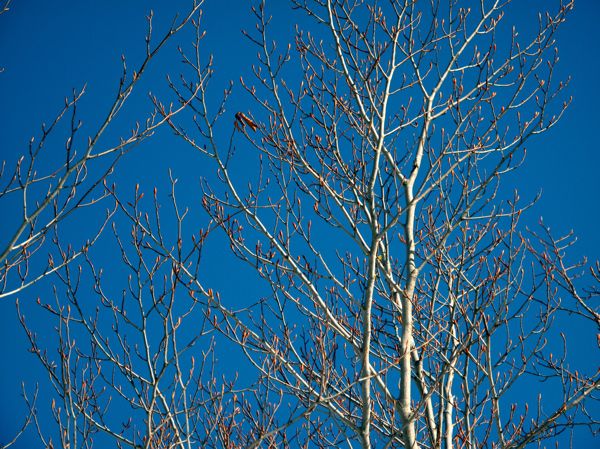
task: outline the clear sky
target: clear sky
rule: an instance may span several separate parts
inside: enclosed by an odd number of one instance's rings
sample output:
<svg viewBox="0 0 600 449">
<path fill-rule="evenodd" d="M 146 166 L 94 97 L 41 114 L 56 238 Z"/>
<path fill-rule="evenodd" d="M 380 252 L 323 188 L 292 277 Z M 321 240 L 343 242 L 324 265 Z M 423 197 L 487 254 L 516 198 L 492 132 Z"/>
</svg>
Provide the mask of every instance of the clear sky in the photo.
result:
<svg viewBox="0 0 600 449">
<path fill-rule="evenodd" d="M 13 161 L 26 150 L 30 136 L 38 134 L 40 123 L 51 119 L 72 91 L 86 86 L 87 93 L 81 107 L 81 118 L 91 129 L 108 107 L 120 75 L 120 55 L 124 54 L 133 61 L 139 61 L 144 49 L 145 17 L 151 7 L 155 12 L 157 36 L 167 26 L 176 11 L 185 11 L 187 1 L 106 0 L 101 2 L 89 0 L 14 0 L 8 13 L 0 16 L 0 65 L 4 70 L 0 75 L 0 160 Z M 542 198 L 528 216 L 532 223 L 541 216 L 557 235 L 573 229 L 580 240 L 573 249 L 573 259 L 587 255 L 592 261 L 599 256 L 600 240 L 598 225 L 600 218 L 600 154 L 598 143 L 600 92 L 598 77 L 600 70 L 600 40 L 597 27 L 600 16 L 600 2 L 596 0 L 576 0 L 575 10 L 558 34 L 560 54 L 559 76 L 572 76 L 569 90 L 574 100 L 559 125 L 530 144 L 525 165 L 513 179 L 523 198 L 531 198 L 541 190 Z M 21 378 L 27 378 L 30 386 L 39 374 L 35 360 L 26 350 L 26 339 L 16 319 L 14 297 L 0 302 L 0 431 L 0 443 L 16 427 L 23 409 L 19 395 Z M 215 86 L 225 86 L 229 79 L 236 80 L 253 58 L 253 50 L 242 38 L 238 28 L 251 26 L 248 2 L 241 0 L 207 0 L 203 21 L 207 32 L 206 45 L 215 56 Z M 176 147 L 164 132 L 158 138 L 128 156 L 126 176 L 121 175 L 116 179 L 123 184 L 140 182 L 150 190 L 152 183 L 168 181 L 168 166 L 185 182 L 197 183 L 201 169 L 191 164 L 189 150 Z M 176 49 L 171 46 L 150 73 L 143 87 L 160 94 L 166 92 L 164 78 L 166 73 L 178 76 Z M 149 104 L 141 94 L 126 112 L 125 117 L 137 117 Z M 11 210 L 1 205 L 0 237 L 5 236 L 11 221 Z M 281 33 L 291 33 L 294 25 L 292 21 L 274 24 Z M 544 4 L 542 0 L 516 0 L 521 8 Z M 19 295 L 21 302 L 34 301 L 36 292 L 32 290 Z M 285 8 L 284 1 L 272 1 L 275 8 Z M 32 447 L 26 440 L 15 447 Z M 137 158 L 138 151 L 144 151 L 144 158 Z M 185 45 L 185 35 L 177 42 Z M 121 126 L 131 125 L 125 119 Z"/>
</svg>

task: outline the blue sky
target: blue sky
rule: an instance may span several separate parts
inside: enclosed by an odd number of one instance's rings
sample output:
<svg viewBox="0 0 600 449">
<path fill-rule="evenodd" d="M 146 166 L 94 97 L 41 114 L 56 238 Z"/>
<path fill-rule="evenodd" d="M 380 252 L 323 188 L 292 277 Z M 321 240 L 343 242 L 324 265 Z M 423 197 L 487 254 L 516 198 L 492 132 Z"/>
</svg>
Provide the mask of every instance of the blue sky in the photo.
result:
<svg viewBox="0 0 600 449">
<path fill-rule="evenodd" d="M 2 157 L 10 159 L 21 150 L 42 121 L 48 121 L 72 90 L 86 86 L 87 93 L 81 114 L 85 124 L 90 124 L 99 116 L 95 112 L 106 107 L 120 73 L 120 57 L 123 53 L 133 61 L 141 56 L 144 46 L 145 15 L 151 7 L 155 11 L 156 33 L 168 23 L 175 10 L 185 10 L 185 2 L 128 2 L 58 1 L 52 3 L 31 0 L 13 3 L 10 12 L 3 17 L 0 32 L 0 52 L 5 72 L 1 74 L 0 95 L 3 100 L 0 117 L 3 127 Z M 599 66 L 598 39 L 593 32 L 600 7 L 595 0 L 579 0 L 568 22 L 563 26 L 559 36 L 560 58 L 559 75 L 572 75 L 570 91 L 574 98 L 572 105 L 559 126 L 533 142 L 525 168 L 519 172 L 519 189 L 524 192 L 544 192 L 537 211 L 558 232 L 574 229 L 579 236 L 581 252 L 593 255 L 600 246 L 600 235 L 594 230 L 597 216 L 596 195 L 600 187 L 596 170 L 598 159 L 595 133 L 597 118 L 596 110 L 600 94 L 596 78 Z M 254 50 L 241 39 L 240 26 L 248 27 L 248 9 L 242 0 L 230 0 L 225 8 L 222 2 L 207 2 L 204 23 L 207 30 L 206 45 L 215 54 L 216 84 L 231 79 L 236 80 L 241 72 L 253 59 Z M 154 92 L 165 86 L 161 74 L 174 72 L 168 63 L 150 73 Z M 293 23 L 275 23 L 276 26 L 291 33 Z M 543 4 L 538 0 L 527 4 Z"/>
<path fill-rule="evenodd" d="M 5 69 L 0 75 L 0 159 L 12 162 L 24 151 L 31 136 L 38 133 L 41 121 L 49 121 L 72 91 L 86 86 L 87 93 L 81 106 L 81 118 L 84 122 L 84 130 L 93 128 L 110 103 L 120 72 L 120 56 L 125 54 L 134 66 L 144 51 L 145 16 L 151 7 L 154 11 L 156 35 L 166 29 L 175 11 L 185 11 L 187 2 L 180 0 L 169 2 L 135 0 L 124 2 L 114 0 L 99 2 L 90 0 L 68 1 L 15 0 L 8 13 L 0 17 L 0 66 Z M 599 255 L 600 185 L 600 154 L 597 141 L 600 94 L 598 75 L 600 71 L 600 42 L 597 31 L 600 3 L 595 0 L 577 0 L 574 12 L 558 34 L 561 61 L 557 73 L 562 77 L 572 76 L 569 91 L 573 96 L 572 104 L 558 126 L 535 140 L 528 148 L 528 157 L 523 168 L 512 178 L 524 199 L 531 198 L 541 191 L 543 196 L 527 217 L 534 224 L 540 215 L 557 235 L 574 230 L 579 239 L 572 252 L 573 260 L 586 255 L 593 260 Z M 219 92 L 231 78 L 236 81 L 254 59 L 253 48 L 240 36 L 239 27 L 252 27 L 247 2 L 242 0 L 208 0 L 204 9 L 204 27 L 207 31 L 206 46 L 215 56 L 215 86 Z M 30 377 L 29 382 L 35 381 L 36 363 L 26 351 L 26 340 L 15 318 L 14 298 L 0 302 L 0 364 L 4 367 L 0 373 L 0 397 L 7 398 L 0 408 L 0 441 L 17 424 L 12 421 L 21 409 L 19 394 L 21 377 Z M 197 187 L 201 169 L 187 150 L 174 145 L 167 132 L 160 132 L 156 139 L 127 156 L 127 173 L 116 177 L 124 189 L 138 182 L 150 189 L 157 178 L 164 184 L 168 179 L 168 166 L 185 183 Z M 176 48 L 172 44 L 158 60 L 141 87 L 166 96 L 165 73 L 178 74 Z M 142 90 L 125 112 L 118 126 L 123 130 L 131 125 L 131 117 L 137 118 L 150 106 Z M 3 204 L 0 236 L 4 235 L 11 222 L 12 211 Z M 294 25 L 292 20 L 275 23 L 278 32 L 291 35 Z M 22 303 L 35 300 L 36 290 L 18 295 Z M 517 4 L 516 9 L 543 4 L 542 0 Z M 284 8 L 284 1 L 274 2 L 276 8 Z M 184 34 L 177 42 L 186 45 Z M 184 199 L 193 205 L 194 197 L 189 197 Z M 143 149 L 144 157 L 135 158 Z M 117 137 L 109 135 L 106 142 Z"/>
</svg>

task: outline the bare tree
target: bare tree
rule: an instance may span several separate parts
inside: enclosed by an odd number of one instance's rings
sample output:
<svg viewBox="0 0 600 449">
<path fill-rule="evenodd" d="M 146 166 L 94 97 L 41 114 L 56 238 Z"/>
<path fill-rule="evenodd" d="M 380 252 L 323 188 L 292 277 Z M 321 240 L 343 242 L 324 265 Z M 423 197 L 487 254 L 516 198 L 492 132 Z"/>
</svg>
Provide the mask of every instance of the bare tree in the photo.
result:
<svg viewBox="0 0 600 449">
<path fill-rule="evenodd" d="M 110 214 L 91 232 L 88 241 L 76 249 L 71 249 L 69 255 L 57 264 L 46 250 L 48 238 L 61 222 L 78 210 L 94 205 L 104 198 L 102 185 L 123 155 L 149 137 L 170 118 L 185 108 L 191 97 L 175 109 L 165 105 L 156 97 L 149 93 L 154 109 L 142 120 L 138 120 L 130 134 L 120 138 L 117 144 L 109 146 L 99 144 L 101 137 L 107 133 L 130 98 L 135 88 L 160 50 L 196 15 L 201 5 L 195 2 L 189 12 L 182 18 L 173 22 L 172 26 L 155 42 L 152 25 L 152 13 L 147 17 L 146 54 L 139 66 L 130 74 L 124 55 L 122 59 L 122 74 L 118 84 L 115 97 L 98 127 L 87 139 L 81 139 L 78 132 L 82 126 L 77 108 L 85 90 L 75 91 L 49 124 L 42 124 L 40 137 L 31 137 L 27 153 L 22 154 L 12 169 L 4 160 L 0 169 L 0 202 L 11 206 L 17 197 L 21 203 L 19 213 L 20 218 L 8 236 L 4 237 L 0 247 L 0 299 L 17 293 L 44 278 L 83 254 L 97 239 L 105 225 L 110 219 Z M 69 121 L 67 135 L 64 139 L 64 154 L 59 156 L 49 141 L 63 121 Z M 36 256 L 47 259 L 46 266 L 34 273 L 31 267 Z M 0 7 L 0 15 L 9 10 L 10 0 Z M 49 157 L 55 164 L 43 163 Z"/>
<path fill-rule="evenodd" d="M 256 448 L 293 447 L 520 448 L 556 441 L 559 434 L 584 426 L 597 433 L 598 423 L 585 407 L 598 395 L 599 373 L 567 357 L 575 336 L 562 333 L 561 320 L 574 320 L 592 336 L 600 326 L 596 305 L 600 266 L 592 267 L 589 280 L 580 278 L 585 264 L 571 264 L 566 254 L 573 236 L 555 238 L 543 223 L 535 231 L 518 224 L 531 203 L 521 204 L 517 193 L 508 193 L 501 181 L 522 163 L 528 139 L 555 126 L 570 101 L 563 93 L 566 83 L 555 79 L 555 34 L 574 4 L 561 2 L 554 12 L 540 16 L 537 31 L 527 39 L 505 23 L 509 1 L 469 2 L 389 1 L 380 5 L 328 0 L 292 0 L 294 9 L 314 22 L 309 33 L 298 28 L 294 44 L 278 46 L 269 38 L 270 17 L 264 1 L 252 9 L 258 27 L 245 35 L 260 50 L 252 78 L 240 81 L 253 105 L 246 111 L 225 113 L 234 83 L 217 106 L 209 98 L 213 59 L 204 53 L 199 20 L 191 53 L 181 52 L 188 69 L 171 87 L 186 111 L 176 117 L 158 107 L 158 114 L 207 166 L 201 201 L 207 218 L 201 231 L 188 232 L 189 210 L 178 203 L 173 176 L 168 219 L 156 188 L 149 213 L 140 187 L 129 200 L 108 184 L 103 193 L 114 201 L 114 241 L 124 269 L 122 291 L 115 291 L 115 276 L 108 283 L 92 251 L 84 251 L 81 268 L 61 259 L 54 301 L 39 302 L 58 322 L 58 362 L 19 313 L 32 348 L 48 372 L 58 401 L 51 405 L 62 447 L 88 447 L 105 437 L 119 447 L 183 447 Z M 224 297 L 204 274 L 206 243 L 222 229 L 233 254 L 257 273 L 269 294 L 254 294 L 252 287 L 241 288 L 239 298 Z M 217 361 L 219 352 L 243 356 L 240 379 Z M 54 447 L 36 413 L 31 412 L 45 447 Z M 131 232 L 122 232 L 123 219 Z"/>
<path fill-rule="evenodd" d="M 87 225 L 88 239 L 82 243 L 71 242 L 57 253 L 52 251 L 60 246 L 57 237 L 62 223 L 69 219 L 76 221 L 80 210 L 95 206 L 107 198 L 104 185 L 123 156 L 133 148 L 152 136 L 167 120 L 183 110 L 187 102 L 183 102 L 176 108 L 162 103 L 160 99 L 148 92 L 153 108 L 143 119 L 131 120 L 137 124 L 129 134 L 123 136 L 112 146 L 100 141 L 104 135 L 109 134 L 119 116 L 156 57 L 171 40 L 198 15 L 202 2 L 192 2 L 190 10 L 172 22 L 171 26 L 157 39 L 153 30 L 153 13 L 147 16 L 148 30 L 145 36 L 146 52 L 139 65 L 131 72 L 123 55 L 121 76 L 116 85 L 115 98 L 107 105 L 106 116 L 100 118 L 98 126 L 86 140 L 80 134 L 82 123 L 77 109 L 86 89 L 75 90 L 49 124 L 43 123 L 39 137 L 32 137 L 28 145 L 28 151 L 20 156 L 12 168 L 10 162 L 3 161 L 0 168 L 0 208 L 11 211 L 2 218 L 13 223 L 8 215 L 18 217 L 8 234 L 3 235 L 0 250 L 0 299 L 13 296 L 62 269 L 88 251 L 99 238 L 114 212 L 110 210 L 100 222 Z M 31 423 L 38 420 L 34 409 L 38 390 L 29 398 L 24 388 L 23 395 L 31 411 L 13 438 L 7 441 L 0 441 L 0 447 L 7 448 L 13 445 Z M 61 126 L 68 129 L 61 155 L 53 139 L 60 139 Z M 10 15 L 2 16 L 10 10 L 11 0 L 5 0 L 0 3 L 1 20 L 10 20 Z"/>
</svg>

